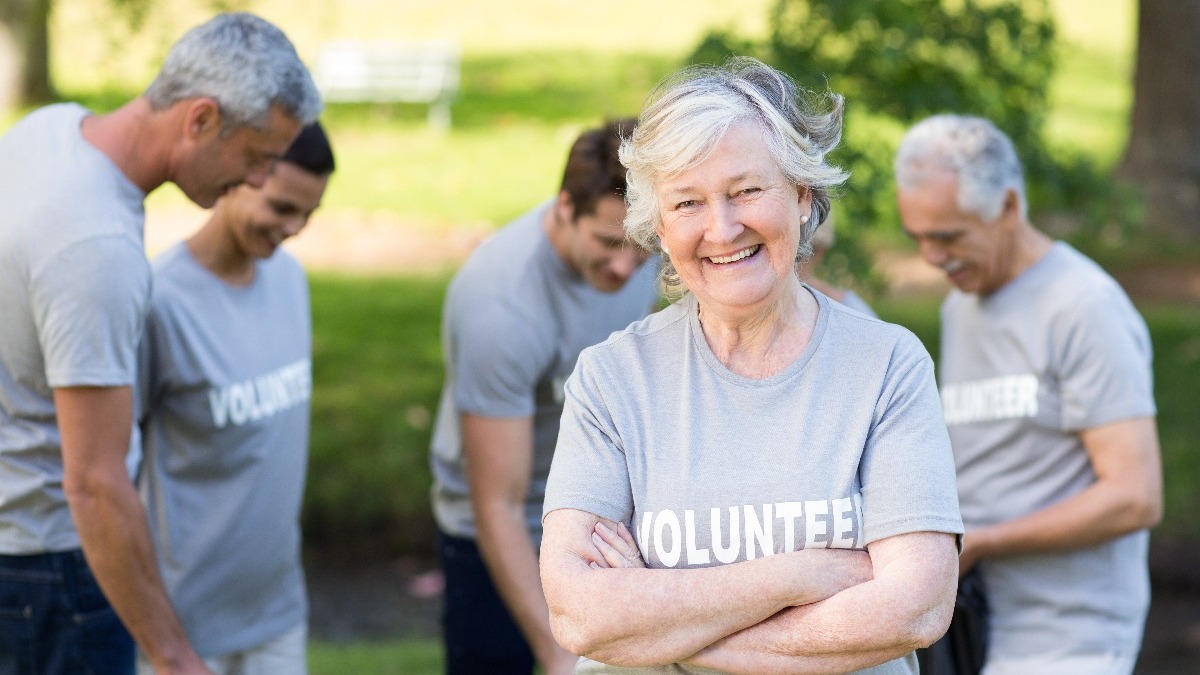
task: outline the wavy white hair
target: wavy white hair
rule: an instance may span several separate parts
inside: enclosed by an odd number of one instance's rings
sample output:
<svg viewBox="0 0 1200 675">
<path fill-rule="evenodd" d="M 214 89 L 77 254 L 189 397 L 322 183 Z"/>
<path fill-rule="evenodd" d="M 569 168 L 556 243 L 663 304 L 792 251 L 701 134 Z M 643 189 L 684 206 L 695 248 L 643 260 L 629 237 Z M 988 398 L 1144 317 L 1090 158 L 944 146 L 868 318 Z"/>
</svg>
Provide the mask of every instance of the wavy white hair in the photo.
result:
<svg viewBox="0 0 1200 675">
<path fill-rule="evenodd" d="M 796 259 L 811 256 L 811 236 L 829 212 L 829 190 L 845 181 L 846 172 L 826 162 L 826 156 L 840 141 L 844 102 L 842 96 L 828 92 L 818 97 L 798 87 L 787 75 L 751 57 L 732 57 L 723 66 L 701 65 L 689 67 L 664 80 L 653 90 L 633 132 L 621 145 L 619 157 L 628 170 L 626 233 L 634 242 L 651 251 L 662 251 L 656 234 L 662 217 L 654 185 L 702 163 L 733 125 L 747 120 L 759 126 L 773 159 L 795 187 L 811 190 L 812 214 L 801 235 Z M 669 287 L 677 286 L 677 276 L 668 256 L 663 257 L 663 278 Z"/>
<path fill-rule="evenodd" d="M 994 220 L 1001 214 L 1007 192 L 1012 189 L 1018 196 L 1022 218 L 1028 214 L 1023 169 L 1011 140 L 987 119 L 965 115 L 944 114 L 930 117 L 913 126 L 905 135 L 897 151 L 894 163 L 895 178 L 900 189 L 911 189 L 923 184 L 932 174 L 951 173 L 958 179 L 958 207 L 986 221 Z"/>
</svg>

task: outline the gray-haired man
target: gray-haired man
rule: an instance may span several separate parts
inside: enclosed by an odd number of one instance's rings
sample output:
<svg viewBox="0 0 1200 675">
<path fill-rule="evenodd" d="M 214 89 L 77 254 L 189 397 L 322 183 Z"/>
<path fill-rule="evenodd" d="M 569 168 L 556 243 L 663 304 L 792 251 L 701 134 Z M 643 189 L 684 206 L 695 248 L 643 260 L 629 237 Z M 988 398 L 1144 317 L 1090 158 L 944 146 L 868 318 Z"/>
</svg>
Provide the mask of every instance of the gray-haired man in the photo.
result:
<svg viewBox="0 0 1200 675">
<path fill-rule="evenodd" d="M 194 202 L 206 208 L 238 184 L 262 185 L 271 161 L 283 153 L 304 124 L 314 121 L 322 106 L 314 84 L 287 37 L 270 23 L 248 14 L 223 14 L 188 32 L 171 49 L 158 76 L 145 93 L 109 114 L 96 115 L 75 104 L 52 105 L 29 114 L 0 139 L 0 346 L 0 603 L 0 674 L 66 672 L 133 673 L 133 637 L 159 673 L 207 673 L 185 636 L 160 581 L 144 512 L 124 464 L 131 440 L 136 353 L 150 291 L 150 270 L 142 247 L 143 197 L 166 181 L 174 182 Z"/>
<path fill-rule="evenodd" d="M 965 534 L 959 570 L 980 569 L 991 610 L 990 644 L 984 675 L 1125 674 L 1133 671 L 1150 595 L 1146 562 L 1148 531 L 1162 516 L 1161 472 L 1151 374 L 1151 347 L 1146 325 L 1118 284 L 1096 264 L 1065 243 L 1052 241 L 1027 219 L 1023 171 L 1010 140 L 986 119 L 943 114 L 923 121 L 908 131 L 895 158 L 899 208 L 904 228 L 927 262 L 944 270 L 954 287 L 943 303 L 939 373 L 942 402 L 955 456 Z"/>
</svg>

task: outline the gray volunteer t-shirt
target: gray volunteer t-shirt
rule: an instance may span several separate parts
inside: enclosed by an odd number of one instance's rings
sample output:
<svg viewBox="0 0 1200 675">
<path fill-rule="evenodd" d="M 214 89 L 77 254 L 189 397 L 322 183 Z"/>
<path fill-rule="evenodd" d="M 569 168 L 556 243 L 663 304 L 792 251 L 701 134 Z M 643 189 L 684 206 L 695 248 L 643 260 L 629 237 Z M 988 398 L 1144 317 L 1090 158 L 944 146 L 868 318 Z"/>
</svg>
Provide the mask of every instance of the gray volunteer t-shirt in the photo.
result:
<svg viewBox="0 0 1200 675">
<path fill-rule="evenodd" d="M 193 646 L 203 656 L 226 654 L 262 644 L 305 622 L 308 613 L 300 555 L 299 512 L 306 468 L 311 390 L 311 330 L 307 279 L 299 264 L 283 250 L 257 264 L 255 280 L 247 287 L 232 287 L 204 269 L 180 243 L 154 261 L 154 290 L 142 353 L 140 385 L 144 458 L 139 488 L 144 500 L 165 586 Z"/>
<path fill-rule="evenodd" d="M 766 379 L 749 379 L 730 372 L 710 351 L 699 323 L 696 300 L 690 296 L 584 352 L 566 388 L 567 402 L 545 501 L 545 512 L 570 507 L 629 525 L 650 568 L 708 567 L 806 548 L 864 548 L 871 542 L 916 530 L 961 534 L 950 449 L 934 383 L 932 361 L 919 341 L 907 330 L 857 313 L 814 291 L 821 309 L 808 347 L 786 370 Z M 584 660 L 578 672 L 647 673 L 692 672 L 680 666 L 626 670 Z M 916 673 L 916 658 L 911 655 L 864 671 L 872 673 Z"/>
<path fill-rule="evenodd" d="M 540 540 L 542 500 L 562 410 L 562 388 L 581 351 L 649 313 L 657 297 L 657 258 L 646 261 L 621 290 L 614 293 L 599 292 L 566 265 L 550 243 L 542 222 L 550 201 L 521 216 L 479 246 L 450 283 L 444 308 L 442 334 L 446 376 L 431 447 L 433 509 L 440 529 L 453 536 L 475 538 L 475 526 L 462 454 L 459 417 L 464 412 L 499 418 L 533 416 L 534 459 L 525 517 L 536 542 Z"/>
<path fill-rule="evenodd" d="M 150 274 L 142 240 L 144 194 L 103 154 L 83 139 L 79 126 L 88 112 L 77 104 L 59 104 L 40 109 L 21 120 L 0 139 L 0 554 L 25 555 L 79 548 L 79 542 L 62 488 L 62 452 L 52 388 L 74 386 L 126 386 L 134 383 L 137 347 L 150 290 Z"/>
<path fill-rule="evenodd" d="M 1066 244 L 1057 242 L 1041 260 L 988 298 L 952 291 L 943 304 L 940 380 L 944 411 L 955 455 L 963 519 L 968 530 L 1011 520 L 1058 503 L 1096 482 L 1079 431 L 1124 419 L 1154 415 L 1150 338 L 1144 322 L 1116 282 L 1091 261 Z M 1146 560 L 1148 534 L 1143 530 L 1097 546 L 1070 552 L 1017 556 L 985 561 L 980 565 L 993 613 L 991 655 L 1006 657 L 1107 652 L 1136 653 L 1149 600 Z"/>
</svg>

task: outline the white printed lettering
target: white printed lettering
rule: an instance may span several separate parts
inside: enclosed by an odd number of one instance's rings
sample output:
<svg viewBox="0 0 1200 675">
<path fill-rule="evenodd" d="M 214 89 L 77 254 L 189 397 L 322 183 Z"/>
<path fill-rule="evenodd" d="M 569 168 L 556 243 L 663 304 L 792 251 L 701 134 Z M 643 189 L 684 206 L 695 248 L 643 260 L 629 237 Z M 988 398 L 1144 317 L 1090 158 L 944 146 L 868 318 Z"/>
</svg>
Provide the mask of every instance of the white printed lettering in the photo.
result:
<svg viewBox="0 0 1200 675">
<path fill-rule="evenodd" d="M 682 549 L 682 543 L 679 519 L 673 511 L 663 510 L 658 513 L 655 519 L 654 536 L 655 551 L 660 562 L 667 567 L 674 567 L 678 564 Z M 672 548 L 668 549 L 664 541 L 664 532 L 669 527 L 671 531 L 670 537 Z"/>
<path fill-rule="evenodd" d="M 784 551 L 787 552 L 796 550 L 795 541 L 796 520 L 803 515 L 803 506 L 801 502 L 785 502 L 776 504 L 775 508 L 776 516 L 784 520 Z"/>
<path fill-rule="evenodd" d="M 772 518 L 772 504 L 763 504 L 763 517 L 760 521 L 754 507 L 750 505 L 744 505 L 746 545 L 746 560 L 753 560 L 756 556 L 756 547 L 763 557 L 774 554 Z"/>
<path fill-rule="evenodd" d="M 708 549 L 702 548 L 697 548 L 696 541 L 695 510 L 684 510 L 684 527 L 686 538 L 686 552 L 688 565 L 700 565 L 707 564 L 710 558 Z"/>
<path fill-rule="evenodd" d="M 728 528 L 721 528 L 721 508 L 712 508 L 710 514 L 711 540 L 714 557 L 721 563 L 732 563 L 737 559 L 740 553 L 740 521 L 737 507 L 728 507 L 729 515 L 729 523 Z M 722 529 L 727 529 L 729 546 L 723 546 Z"/>
<path fill-rule="evenodd" d="M 854 507 L 851 497 L 832 500 L 833 510 L 833 536 L 830 544 L 830 548 L 843 548 L 848 549 L 853 548 L 855 540 L 854 520 L 844 516 L 848 513 L 853 513 Z"/>
<path fill-rule="evenodd" d="M 804 506 L 805 512 L 805 548 L 828 547 L 829 543 L 827 536 L 819 540 L 817 535 L 828 535 L 828 519 L 824 517 L 829 514 L 829 501 L 806 501 Z"/>
</svg>

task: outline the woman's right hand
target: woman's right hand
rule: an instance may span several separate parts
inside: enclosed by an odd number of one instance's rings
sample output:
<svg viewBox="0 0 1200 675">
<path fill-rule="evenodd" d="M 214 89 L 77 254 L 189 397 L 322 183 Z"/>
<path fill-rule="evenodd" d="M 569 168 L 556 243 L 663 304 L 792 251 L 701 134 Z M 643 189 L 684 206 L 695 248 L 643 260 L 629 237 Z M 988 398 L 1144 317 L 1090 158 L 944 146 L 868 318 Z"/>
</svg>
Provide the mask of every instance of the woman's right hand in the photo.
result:
<svg viewBox="0 0 1200 675">
<path fill-rule="evenodd" d="M 595 526 L 592 536 L 592 541 L 600 555 L 599 559 L 591 562 L 590 566 L 595 569 L 628 568 L 645 568 L 646 566 L 636 542 L 624 523 L 609 524 L 601 519 Z"/>
</svg>

